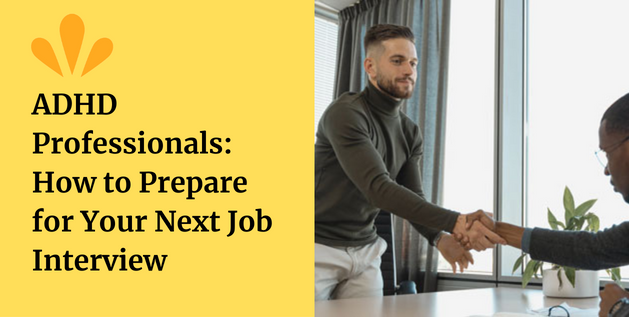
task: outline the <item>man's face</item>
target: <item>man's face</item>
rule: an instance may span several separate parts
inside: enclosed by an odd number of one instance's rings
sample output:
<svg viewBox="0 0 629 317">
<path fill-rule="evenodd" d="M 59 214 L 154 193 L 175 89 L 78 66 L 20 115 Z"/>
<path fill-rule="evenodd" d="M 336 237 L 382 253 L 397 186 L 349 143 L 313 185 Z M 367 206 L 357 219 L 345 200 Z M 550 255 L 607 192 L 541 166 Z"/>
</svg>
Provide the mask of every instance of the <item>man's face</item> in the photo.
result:
<svg viewBox="0 0 629 317">
<path fill-rule="evenodd" d="M 615 191 L 620 193 L 625 201 L 629 204 L 629 140 L 626 140 L 627 136 L 620 133 L 608 133 L 606 126 L 606 122 L 604 119 L 599 129 L 599 147 L 606 152 L 608 163 L 604 171 L 605 175 L 611 176 L 610 181 Z"/>
<path fill-rule="evenodd" d="M 367 71 L 376 87 L 387 94 L 396 99 L 406 99 L 411 98 L 417 76 L 417 56 L 415 46 L 412 42 L 406 39 L 399 38 L 397 39 L 390 39 L 382 42 L 383 49 L 380 48 L 381 52 L 374 57 L 373 69 Z"/>
</svg>

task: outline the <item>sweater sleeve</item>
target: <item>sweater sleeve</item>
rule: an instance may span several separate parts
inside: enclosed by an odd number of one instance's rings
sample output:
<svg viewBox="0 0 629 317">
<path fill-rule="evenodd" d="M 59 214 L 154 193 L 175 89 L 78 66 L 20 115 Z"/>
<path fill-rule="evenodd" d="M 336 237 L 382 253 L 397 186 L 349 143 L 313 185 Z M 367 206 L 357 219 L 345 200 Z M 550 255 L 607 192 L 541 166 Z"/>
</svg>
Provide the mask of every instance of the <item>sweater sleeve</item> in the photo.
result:
<svg viewBox="0 0 629 317">
<path fill-rule="evenodd" d="M 425 197 L 423 192 L 421 174 L 419 164 L 422 153 L 421 137 L 417 136 L 416 139 L 417 141 L 414 146 L 411 157 L 403 166 L 398 175 L 397 182 L 401 185 L 416 193 L 421 199 L 425 201 Z M 420 234 L 426 238 L 432 246 L 434 240 L 441 230 L 434 229 L 415 222 L 410 222 L 413 226 Z"/>
<path fill-rule="evenodd" d="M 364 113 L 350 107 L 334 107 L 328 115 L 328 119 L 325 127 L 331 145 L 344 172 L 366 198 L 369 203 L 378 208 L 388 211 L 417 224 L 439 230 L 452 231 L 459 213 L 445 209 L 427 202 L 419 195 L 411 190 L 395 182 L 390 176 L 380 154 L 370 140 L 368 121 Z M 418 157 L 414 157 L 415 163 Z"/>
<path fill-rule="evenodd" d="M 537 228 L 533 229 L 531 236 L 530 255 L 534 259 L 582 269 L 596 270 L 612 268 L 629 264 L 629 222 L 625 222 L 595 233 L 583 231 L 559 231 Z"/>
</svg>

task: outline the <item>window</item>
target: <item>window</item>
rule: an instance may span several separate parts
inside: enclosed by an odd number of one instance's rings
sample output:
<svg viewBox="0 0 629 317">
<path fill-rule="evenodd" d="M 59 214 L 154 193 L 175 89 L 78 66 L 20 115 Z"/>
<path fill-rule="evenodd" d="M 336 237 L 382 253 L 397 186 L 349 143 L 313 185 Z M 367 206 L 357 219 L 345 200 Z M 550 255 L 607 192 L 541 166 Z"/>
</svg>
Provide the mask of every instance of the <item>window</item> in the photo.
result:
<svg viewBox="0 0 629 317">
<path fill-rule="evenodd" d="M 599 199 L 592 209 L 601 219 L 601 229 L 629 219 L 629 211 L 619 194 L 611 190 L 608 178 L 594 156 L 594 151 L 598 149 L 598 130 L 600 118 L 609 105 L 629 91 L 624 76 L 629 70 L 629 60 L 625 57 L 629 44 L 624 39 L 629 31 L 629 21 L 621 15 L 629 10 L 628 2 L 607 0 L 604 5 L 594 6 L 567 0 L 548 1 L 534 0 L 474 2 L 473 6 L 462 0 L 453 0 L 451 10 L 450 50 L 444 191 L 444 206 L 464 212 L 478 208 L 497 209 L 505 222 L 548 228 L 547 207 L 559 218 L 563 218 L 563 193 L 565 185 L 571 188 L 576 204 L 595 198 Z M 499 261 L 493 261 L 491 252 L 475 253 L 477 263 L 469 273 L 493 273 L 498 281 L 519 281 L 518 273 L 511 277 L 511 269 L 519 251 L 506 246 L 494 253 Z M 625 278 L 629 277 L 629 266 L 620 270 Z M 447 263 L 440 262 L 440 269 L 450 270 Z M 481 162 L 473 162 L 475 155 L 485 159 Z M 603 270 L 601 276 L 607 278 Z"/>
<path fill-rule="evenodd" d="M 447 98 L 447 107 L 445 147 L 443 206 L 463 213 L 473 212 L 478 209 L 492 211 L 494 207 L 494 110 L 495 18 L 495 2 L 491 0 L 474 1 L 454 0 L 451 5 L 450 46 Z M 472 252 L 476 263 L 467 271 L 477 273 L 492 274 L 493 252 Z M 450 265 L 440 257 L 439 270 L 445 272 L 452 272 Z"/>
<path fill-rule="evenodd" d="M 593 154 L 598 148 L 598 126 L 603 113 L 614 101 L 629 91 L 626 81 L 626 75 L 629 71 L 629 60 L 625 54 L 629 49 L 629 44 L 625 39 L 629 33 L 629 22 L 624 15 L 629 9 L 629 1 L 607 1 L 603 4 L 595 6 L 567 0 L 546 1 L 529 0 L 529 51 L 528 152 L 527 225 L 548 228 L 547 207 L 560 219 L 564 218 L 562 196 L 565 185 L 570 187 L 577 204 L 593 198 L 598 199 L 591 210 L 599 216 L 602 229 L 629 219 L 629 210 L 619 194 L 612 191 L 609 180 Z M 629 268 L 622 268 L 623 277 L 629 277 Z M 569 6 L 571 14 L 564 14 Z M 602 271 L 601 277 L 608 276 Z"/>
<path fill-rule="evenodd" d="M 333 100 L 334 79 L 336 62 L 337 36 L 338 28 L 337 24 L 315 16 L 315 132 L 317 128 L 319 119 L 326 108 Z"/>
</svg>

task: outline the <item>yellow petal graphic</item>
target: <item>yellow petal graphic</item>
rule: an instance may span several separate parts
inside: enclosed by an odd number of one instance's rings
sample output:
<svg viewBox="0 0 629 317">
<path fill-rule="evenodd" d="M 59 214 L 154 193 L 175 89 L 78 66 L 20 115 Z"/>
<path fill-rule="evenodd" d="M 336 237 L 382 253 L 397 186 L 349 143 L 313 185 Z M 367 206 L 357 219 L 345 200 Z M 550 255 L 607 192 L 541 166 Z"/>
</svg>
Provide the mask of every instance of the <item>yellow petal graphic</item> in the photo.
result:
<svg viewBox="0 0 629 317">
<path fill-rule="evenodd" d="M 84 24 L 80 17 L 74 14 L 68 14 L 62 21 L 60 27 L 60 34 L 65 53 L 71 73 L 74 71 L 81 47 L 84 35 Z"/>
<path fill-rule="evenodd" d="M 46 40 L 42 38 L 38 38 L 33 41 L 31 47 L 33 54 L 42 62 L 54 71 L 63 77 L 60 67 L 54 52 L 50 43 Z"/>
<path fill-rule="evenodd" d="M 86 62 L 83 72 L 81 76 L 85 75 L 87 73 L 97 66 L 106 59 L 108 58 L 113 50 L 113 44 L 111 40 L 107 38 L 102 38 L 95 42 L 89 55 Z"/>
</svg>

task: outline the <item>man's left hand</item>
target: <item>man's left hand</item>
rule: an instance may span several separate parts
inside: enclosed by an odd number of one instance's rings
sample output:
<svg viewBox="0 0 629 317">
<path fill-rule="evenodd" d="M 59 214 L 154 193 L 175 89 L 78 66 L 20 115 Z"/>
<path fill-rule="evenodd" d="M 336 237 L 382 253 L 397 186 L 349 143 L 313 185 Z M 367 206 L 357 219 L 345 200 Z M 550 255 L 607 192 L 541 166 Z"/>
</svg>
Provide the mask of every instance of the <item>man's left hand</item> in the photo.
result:
<svg viewBox="0 0 629 317">
<path fill-rule="evenodd" d="M 452 235 L 444 233 L 437 244 L 437 248 L 445 259 L 449 262 L 452 267 L 453 273 L 457 272 L 457 263 L 462 274 L 465 268 L 467 270 L 469 263 L 475 264 L 473 258 L 470 252 L 466 250 L 456 241 Z"/>
</svg>

